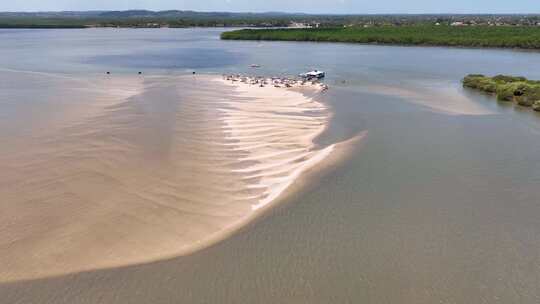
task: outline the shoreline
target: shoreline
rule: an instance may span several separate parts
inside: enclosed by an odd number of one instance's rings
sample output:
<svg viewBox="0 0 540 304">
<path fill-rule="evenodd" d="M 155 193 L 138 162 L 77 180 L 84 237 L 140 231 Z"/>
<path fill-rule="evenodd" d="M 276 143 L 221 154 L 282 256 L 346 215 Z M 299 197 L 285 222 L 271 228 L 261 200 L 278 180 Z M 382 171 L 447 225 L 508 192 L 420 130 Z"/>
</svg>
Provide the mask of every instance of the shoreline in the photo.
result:
<svg viewBox="0 0 540 304">
<path fill-rule="evenodd" d="M 498 47 L 480 46 L 469 46 L 465 45 L 461 46 L 460 45 L 418 44 L 395 43 L 373 42 L 361 42 L 339 41 L 327 41 L 305 40 L 286 40 L 264 39 L 223 39 L 229 41 L 240 41 L 263 42 L 295 43 L 304 43 L 327 44 L 338 44 L 351 45 L 381 47 L 410 48 L 429 48 L 438 49 L 436 48 L 444 49 L 467 50 L 487 50 L 510 51 L 521 52 L 536 53 L 540 53 L 540 48 L 505 47 L 497 46 Z"/>
</svg>

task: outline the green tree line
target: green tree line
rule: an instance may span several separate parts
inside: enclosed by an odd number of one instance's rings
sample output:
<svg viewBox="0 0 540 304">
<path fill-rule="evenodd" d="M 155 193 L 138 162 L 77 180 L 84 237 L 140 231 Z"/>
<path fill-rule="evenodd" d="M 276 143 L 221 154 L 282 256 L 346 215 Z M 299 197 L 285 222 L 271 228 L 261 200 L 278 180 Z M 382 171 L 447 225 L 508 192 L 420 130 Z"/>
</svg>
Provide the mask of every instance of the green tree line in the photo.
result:
<svg viewBox="0 0 540 304">
<path fill-rule="evenodd" d="M 350 27 L 330 28 L 286 29 L 248 29 L 226 32 L 221 35 L 222 39 L 245 40 L 272 40 L 295 41 L 334 42 L 391 44 L 410 45 L 452 46 L 475 47 L 490 47 L 509 48 L 540 49 L 540 27 L 514 26 L 458 26 L 415 25 L 411 26 Z"/>
</svg>

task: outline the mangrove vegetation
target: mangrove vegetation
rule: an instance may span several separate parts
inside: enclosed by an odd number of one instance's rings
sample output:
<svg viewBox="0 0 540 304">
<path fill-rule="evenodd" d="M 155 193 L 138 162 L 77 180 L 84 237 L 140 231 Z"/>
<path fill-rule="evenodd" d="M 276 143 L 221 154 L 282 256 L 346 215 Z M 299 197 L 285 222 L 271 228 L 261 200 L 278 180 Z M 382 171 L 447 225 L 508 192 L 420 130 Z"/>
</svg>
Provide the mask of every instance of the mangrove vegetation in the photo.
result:
<svg viewBox="0 0 540 304">
<path fill-rule="evenodd" d="M 525 107 L 531 107 L 536 111 L 540 111 L 540 81 L 530 80 L 524 77 L 519 77 L 503 75 L 498 75 L 493 77 L 489 77 L 479 74 L 472 74 L 465 77 L 462 82 L 464 87 L 479 90 L 489 94 L 495 95 L 499 101 L 514 102 Z"/>
<path fill-rule="evenodd" d="M 242 40 L 269 40 L 292 41 L 335 42 L 378 44 L 418 45 L 437 46 L 478 47 L 514 48 L 531 49 L 540 49 L 540 27 L 536 26 L 460 26 L 438 25 L 412 25 L 410 26 L 387 26 L 323 28 L 287 29 L 247 29 L 225 32 L 221 35 L 221 39 Z"/>
</svg>

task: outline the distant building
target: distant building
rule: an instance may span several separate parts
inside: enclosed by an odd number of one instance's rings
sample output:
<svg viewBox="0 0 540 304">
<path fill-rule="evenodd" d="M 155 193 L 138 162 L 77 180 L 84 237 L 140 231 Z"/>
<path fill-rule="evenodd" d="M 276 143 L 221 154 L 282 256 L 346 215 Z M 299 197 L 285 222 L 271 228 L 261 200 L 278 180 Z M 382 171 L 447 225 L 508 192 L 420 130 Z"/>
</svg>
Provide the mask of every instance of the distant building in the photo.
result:
<svg viewBox="0 0 540 304">
<path fill-rule="evenodd" d="M 304 23 L 296 22 L 291 22 L 288 27 L 291 28 L 311 28 L 312 26 L 308 24 Z"/>
</svg>

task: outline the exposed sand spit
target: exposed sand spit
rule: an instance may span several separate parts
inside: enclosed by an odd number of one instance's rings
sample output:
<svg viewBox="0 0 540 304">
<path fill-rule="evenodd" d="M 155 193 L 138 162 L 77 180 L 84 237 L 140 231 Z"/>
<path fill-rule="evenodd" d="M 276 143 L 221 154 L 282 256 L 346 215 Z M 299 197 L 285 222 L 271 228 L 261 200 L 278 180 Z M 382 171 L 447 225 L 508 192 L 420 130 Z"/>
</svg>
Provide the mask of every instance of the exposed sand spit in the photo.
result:
<svg viewBox="0 0 540 304">
<path fill-rule="evenodd" d="M 325 106 L 321 103 L 311 99 L 307 99 L 299 92 L 271 86 L 260 87 L 260 86 L 221 80 L 225 84 L 233 83 L 239 96 L 249 102 L 238 102 L 232 101 L 222 103 L 226 108 L 220 110 L 224 113 L 223 121 L 227 129 L 225 138 L 237 141 L 233 148 L 237 148 L 247 154 L 239 160 L 252 160 L 256 163 L 232 171 L 245 174 L 245 179 L 251 182 L 246 186 L 250 189 L 257 189 L 261 191 L 251 207 L 255 210 L 262 208 L 275 199 L 293 183 L 301 173 L 322 160 L 332 152 L 334 145 L 321 149 L 315 149 L 313 141 L 325 128 L 330 115 Z M 319 90 L 313 86 L 309 86 L 307 90 Z"/>
<path fill-rule="evenodd" d="M 2 211 L 0 215 L 0 281 L 10 281 L 57 275 L 66 273 L 146 262 L 187 253 L 221 238 L 251 218 L 290 187 L 298 177 L 327 157 L 337 146 L 317 147 L 312 141 L 326 128 L 330 113 L 323 104 L 291 89 L 269 87 L 262 88 L 241 83 L 230 84 L 219 77 L 206 76 L 186 77 L 154 77 L 134 78 L 112 76 L 105 81 L 93 79 L 77 80 L 76 85 L 51 79 L 44 81 L 43 87 L 53 93 L 47 98 L 53 101 L 67 97 L 78 101 L 76 111 L 53 115 L 38 126 L 16 136 L 0 132 L 0 141 L 11 148 L 0 151 L 0 194 Z M 14 88 L 13 98 L 33 97 L 35 92 L 25 93 Z M 114 83 L 131 88 L 126 90 L 115 88 Z M 20 119 L 27 119 L 25 112 L 19 112 Z"/>
</svg>

